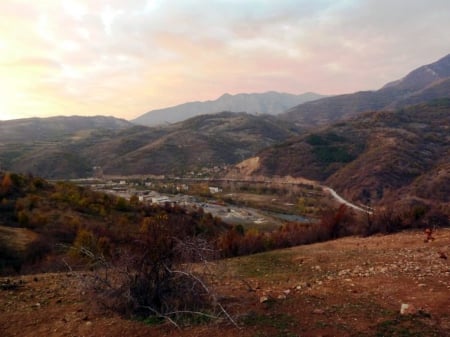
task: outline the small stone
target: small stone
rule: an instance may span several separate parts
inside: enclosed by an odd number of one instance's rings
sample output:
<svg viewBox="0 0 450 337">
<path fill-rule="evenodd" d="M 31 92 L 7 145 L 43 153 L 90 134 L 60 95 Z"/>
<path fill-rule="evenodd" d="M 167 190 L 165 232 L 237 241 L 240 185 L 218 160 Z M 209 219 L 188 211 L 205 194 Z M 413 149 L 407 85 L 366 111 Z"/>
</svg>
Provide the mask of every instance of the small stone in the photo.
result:
<svg viewBox="0 0 450 337">
<path fill-rule="evenodd" d="M 264 296 L 260 297 L 259 301 L 261 302 L 259 303 L 265 303 L 269 300 L 268 296 Z"/>
<path fill-rule="evenodd" d="M 401 315 L 411 315 L 416 313 L 416 311 L 415 307 L 411 304 L 402 303 L 401 305 L 400 312 Z"/>
<path fill-rule="evenodd" d="M 279 300 L 285 300 L 287 298 L 286 295 L 282 294 L 281 294 L 276 298 Z"/>
<path fill-rule="evenodd" d="M 423 287 L 427 287 L 427 285 L 422 283 L 417 285 L 419 286 L 417 287 L 425 288 Z"/>
<path fill-rule="evenodd" d="M 326 312 L 322 309 L 314 309 L 312 313 L 314 314 L 318 314 L 321 315 L 325 313 Z"/>
</svg>

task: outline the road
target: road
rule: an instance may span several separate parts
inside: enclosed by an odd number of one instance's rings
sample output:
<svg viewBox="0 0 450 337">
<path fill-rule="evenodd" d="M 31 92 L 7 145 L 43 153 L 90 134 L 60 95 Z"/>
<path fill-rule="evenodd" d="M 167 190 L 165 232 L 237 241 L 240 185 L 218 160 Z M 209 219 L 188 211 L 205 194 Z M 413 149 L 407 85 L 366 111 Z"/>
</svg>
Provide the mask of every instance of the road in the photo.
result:
<svg viewBox="0 0 450 337">
<path fill-rule="evenodd" d="M 336 191 L 329 187 L 323 186 L 322 185 L 323 190 L 329 192 L 337 201 L 350 207 L 361 212 L 363 212 L 367 214 L 372 214 L 373 212 L 369 210 L 363 208 L 351 203 L 343 198 L 339 195 L 338 195 Z"/>
</svg>

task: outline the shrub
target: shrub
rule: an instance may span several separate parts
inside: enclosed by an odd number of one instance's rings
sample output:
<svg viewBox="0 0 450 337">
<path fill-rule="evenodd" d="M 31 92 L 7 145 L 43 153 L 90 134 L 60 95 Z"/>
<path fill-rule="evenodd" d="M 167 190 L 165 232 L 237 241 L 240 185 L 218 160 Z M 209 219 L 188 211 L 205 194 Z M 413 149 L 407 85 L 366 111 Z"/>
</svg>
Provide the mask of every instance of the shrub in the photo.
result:
<svg viewBox="0 0 450 337">
<path fill-rule="evenodd" d="M 217 298 L 208 281 L 209 274 L 197 266 L 194 271 L 193 262 L 204 262 L 215 257 L 215 251 L 208 246 L 207 241 L 197 236 L 193 236 L 190 228 L 181 222 L 174 222 L 166 215 L 143 218 L 138 232 L 134 234 L 134 238 L 131 244 L 113 252 L 111 258 L 107 258 L 104 254 L 97 253 L 102 240 L 96 241 L 91 232 L 81 231 L 74 243 L 81 247 L 91 259 L 91 265 L 97 265 L 94 276 L 89 284 L 89 288 L 92 292 L 97 303 L 119 312 L 124 315 L 143 318 L 158 317 L 166 319 L 176 325 L 190 316 L 217 317 L 222 314 L 228 315 L 218 302 Z"/>
</svg>

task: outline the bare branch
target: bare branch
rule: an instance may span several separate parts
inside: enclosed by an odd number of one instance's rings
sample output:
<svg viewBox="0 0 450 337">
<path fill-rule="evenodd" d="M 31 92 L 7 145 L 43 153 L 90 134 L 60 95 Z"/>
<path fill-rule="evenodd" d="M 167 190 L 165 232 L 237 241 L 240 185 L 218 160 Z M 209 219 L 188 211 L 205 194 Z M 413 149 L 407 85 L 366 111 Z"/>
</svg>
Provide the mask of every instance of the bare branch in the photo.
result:
<svg viewBox="0 0 450 337">
<path fill-rule="evenodd" d="M 140 307 L 148 310 L 155 314 L 157 316 L 161 318 L 165 319 L 175 326 L 177 329 L 181 330 L 181 329 L 177 323 L 169 317 L 166 315 L 164 315 L 159 312 L 153 308 L 149 306 L 142 306 Z"/>
</svg>

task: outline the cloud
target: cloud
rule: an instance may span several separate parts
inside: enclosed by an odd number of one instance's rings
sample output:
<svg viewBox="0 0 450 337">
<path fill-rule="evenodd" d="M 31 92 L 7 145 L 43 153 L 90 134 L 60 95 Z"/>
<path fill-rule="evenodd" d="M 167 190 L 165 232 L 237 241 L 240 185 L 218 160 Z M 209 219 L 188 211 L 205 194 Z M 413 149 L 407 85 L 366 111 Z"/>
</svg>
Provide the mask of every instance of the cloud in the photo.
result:
<svg viewBox="0 0 450 337">
<path fill-rule="evenodd" d="M 48 1 L 2 0 L 0 4 L 0 88 L 8 88 L 9 102 L 0 114 L 14 109 L 17 116 L 32 114 L 44 116 L 58 113 L 109 114 L 130 118 L 152 109 L 194 100 L 214 99 L 224 93 L 253 92 L 276 90 L 297 93 L 312 91 L 328 94 L 378 88 L 387 82 L 401 77 L 417 66 L 435 61 L 449 52 L 450 6 L 447 0 L 422 1 L 352 0 L 246 0 L 148 0 Z"/>
</svg>

